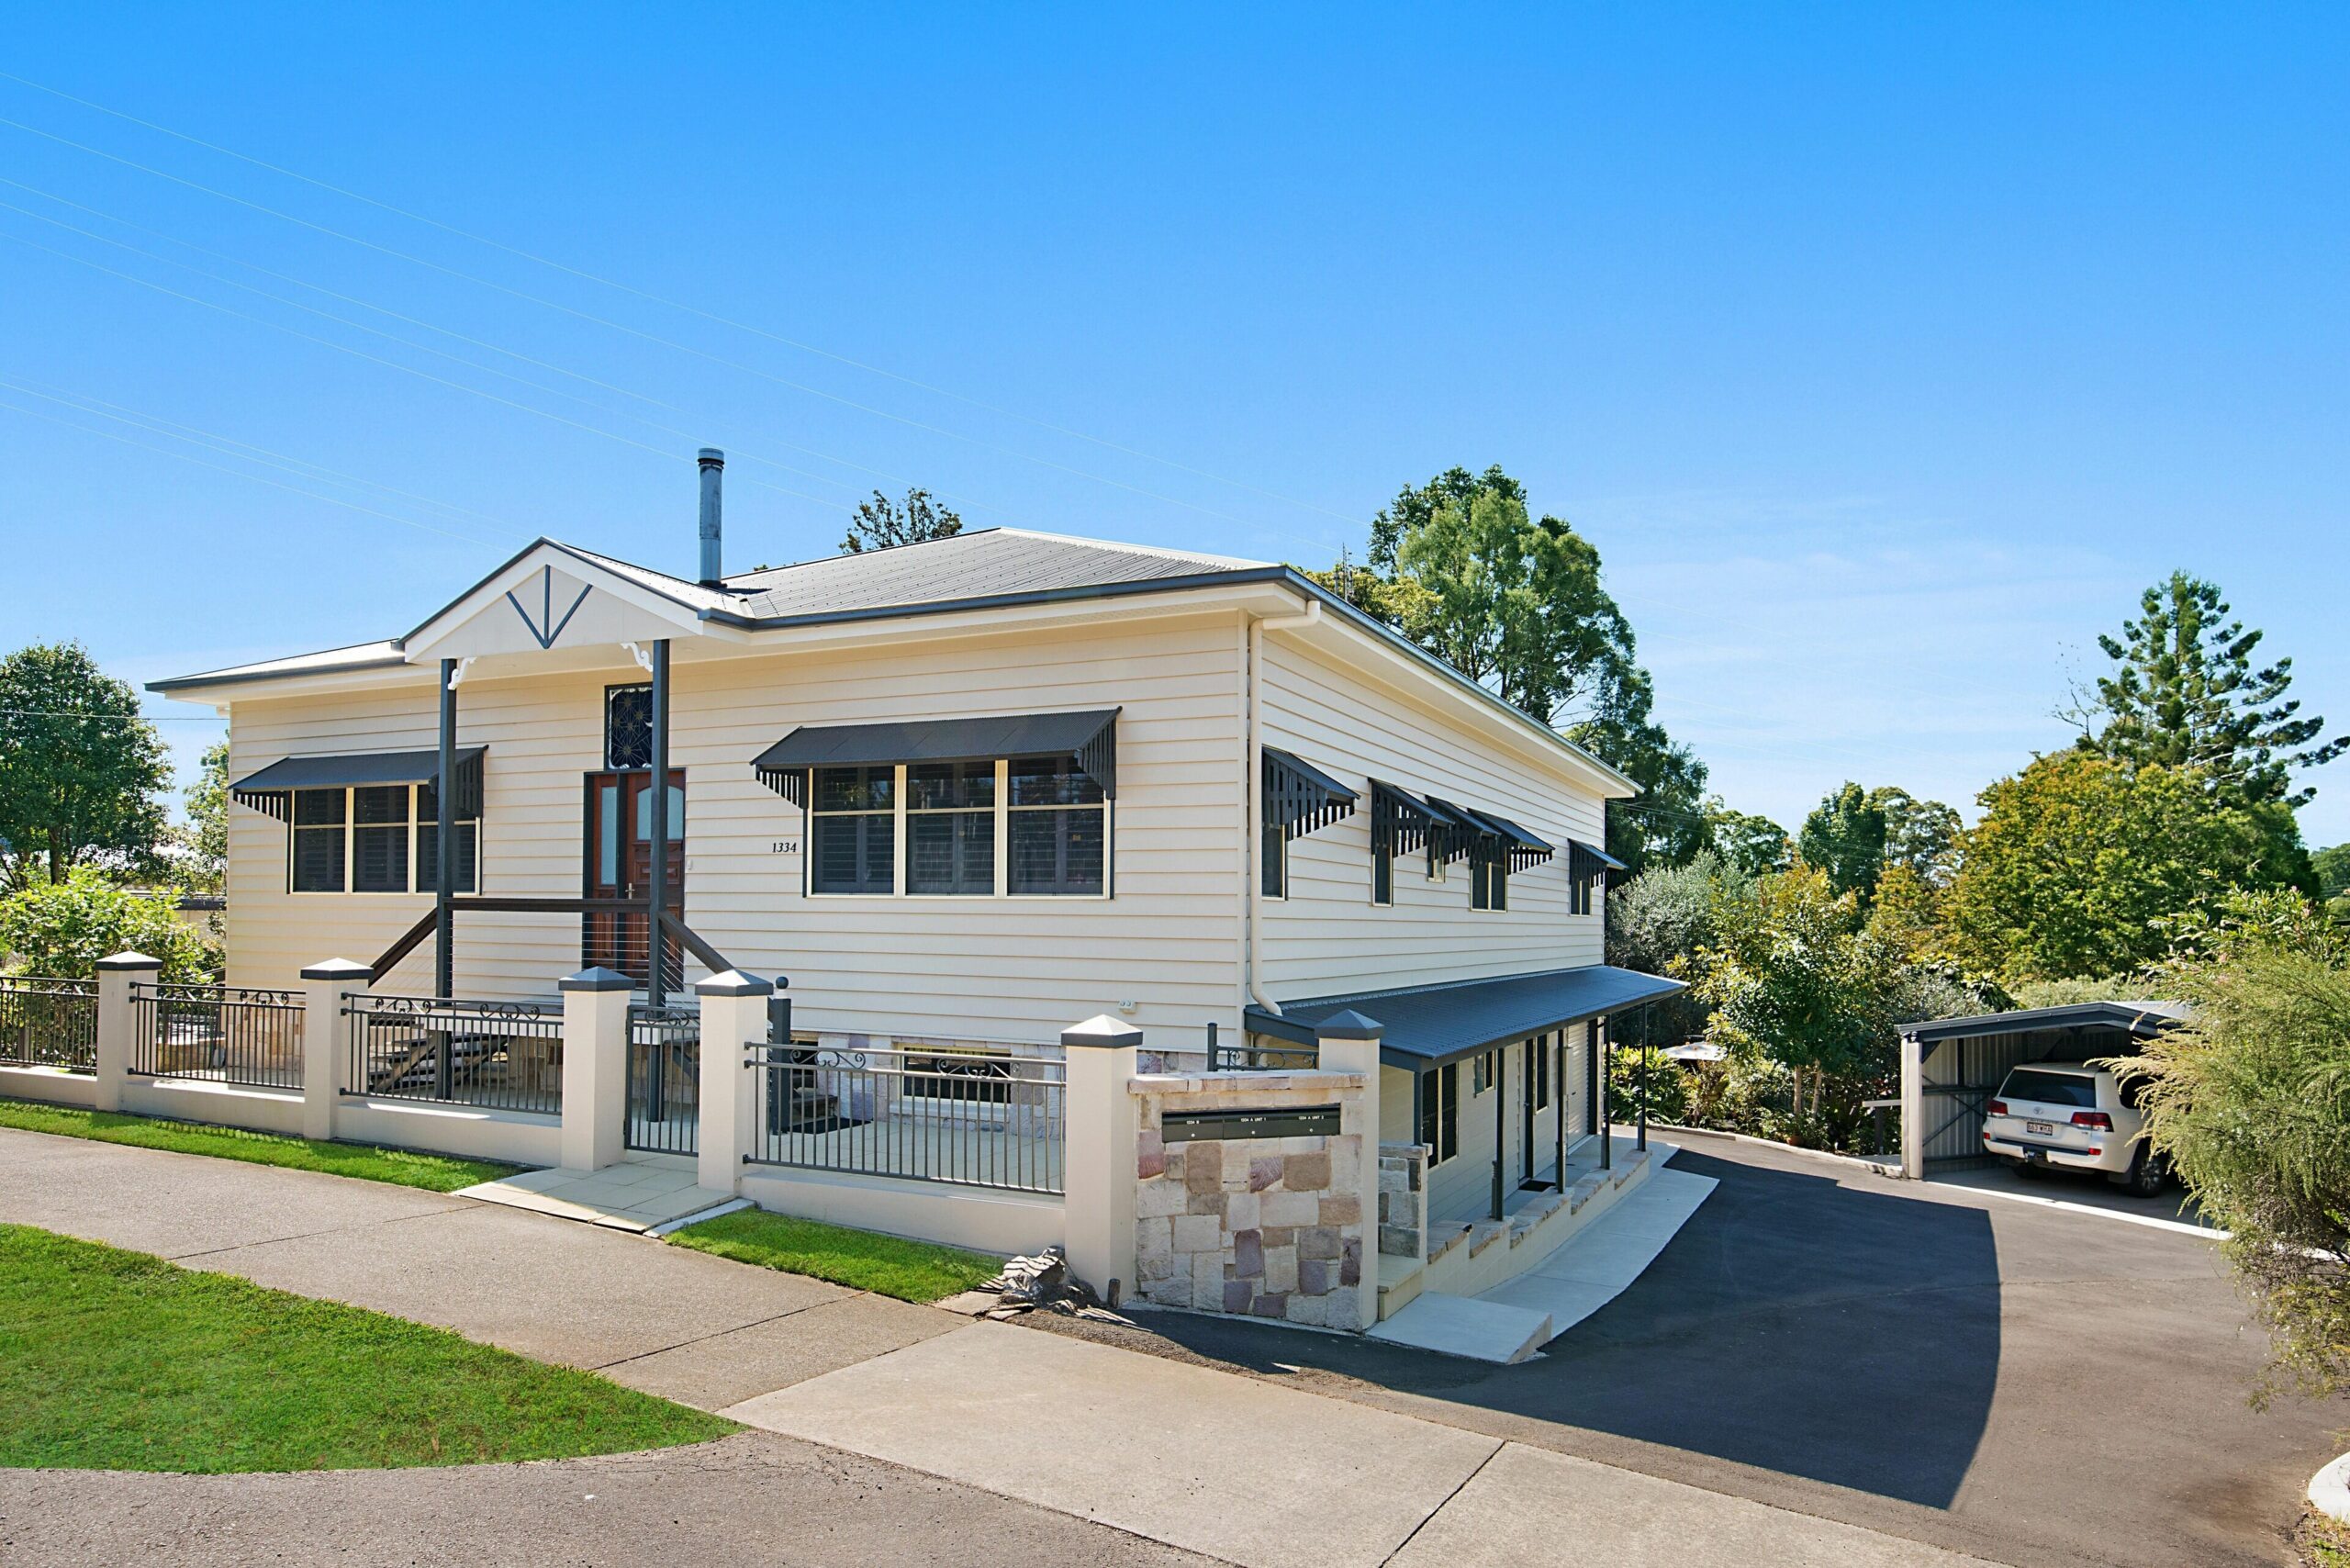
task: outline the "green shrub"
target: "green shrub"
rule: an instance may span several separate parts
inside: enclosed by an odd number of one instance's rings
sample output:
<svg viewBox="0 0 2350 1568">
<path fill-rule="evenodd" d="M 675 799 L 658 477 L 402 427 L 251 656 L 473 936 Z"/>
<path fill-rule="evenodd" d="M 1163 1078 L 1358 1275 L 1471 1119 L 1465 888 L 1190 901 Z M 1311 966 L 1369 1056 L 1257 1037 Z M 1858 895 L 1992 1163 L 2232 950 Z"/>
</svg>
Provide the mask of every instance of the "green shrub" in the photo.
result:
<svg viewBox="0 0 2350 1568">
<path fill-rule="evenodd" d="M 0 899 L 0 962 L 9 973 L 90 979 L 98 959 L 118 952 L 137 951 L 162 961 L 162 980 L 197 984 L 218 980 L 223 956 L 204 933 L 176 919 L 177 889 L 151 894 L 129 891 L 88 868 L 74 868 L 63 883 L 35 882 Z"/>
<path fill-rule="evenodd" d="M 2110 1062 L 2119 1077 L 2143 1084 L 2150 1142 L 2168 1158 L 2204 1214 L 2232 1234 L 2225 1251 L 2270 1331 L 2270 1370 L 2254 1394 L 2257 1403 L 2287 1385 L 2318 1397 L 2350 1393 L 2350 963 L 2340 944 L 2291 945 L 2266 929 L 2243 929 L 2168 968 L 2165 989 L 2194 1008 L 2193 1021 L 2146 1043 L 2139 1056 Z"/>
<path fill-rule="evenodd" d="M 1648 1115 L 1654 1122 L 1684 1123 L 1689 1110 L 1691 1075 L 1657 1047 L 1647 1050 L 1620 1048 L 1614 1053 L 1609 1073 L 1609 1116 L 1616 1122 L 1628 1124 L 1638 1119 L 1644 1058 L 1648 1078 Z"/>
</svg>

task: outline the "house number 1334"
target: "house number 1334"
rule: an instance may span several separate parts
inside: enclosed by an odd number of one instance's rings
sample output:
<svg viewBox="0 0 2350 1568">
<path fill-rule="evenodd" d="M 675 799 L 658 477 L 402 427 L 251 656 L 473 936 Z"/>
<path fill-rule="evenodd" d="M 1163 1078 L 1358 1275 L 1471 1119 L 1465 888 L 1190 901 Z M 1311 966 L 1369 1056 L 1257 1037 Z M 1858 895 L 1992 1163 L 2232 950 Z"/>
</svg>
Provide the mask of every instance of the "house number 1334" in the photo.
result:
<svg viewBox="0 0 2350 1568">
<path fill-rule="evenodd" d="M 800 841 L 796 839 L 778 839 L 772 841 L 771 853 L 777 855 L 798 855 L 800 850 Z"/>
</svg>

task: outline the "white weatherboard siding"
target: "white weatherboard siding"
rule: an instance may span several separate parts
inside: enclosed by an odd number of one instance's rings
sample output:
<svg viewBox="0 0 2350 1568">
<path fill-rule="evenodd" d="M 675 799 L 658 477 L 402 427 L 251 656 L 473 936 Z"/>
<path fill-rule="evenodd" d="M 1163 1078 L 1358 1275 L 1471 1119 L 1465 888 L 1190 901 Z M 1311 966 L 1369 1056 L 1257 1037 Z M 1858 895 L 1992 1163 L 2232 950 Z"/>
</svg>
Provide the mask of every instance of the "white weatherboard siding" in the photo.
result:
<svg viewBox="0 0 2350 1568">
<path fill-rule="evenodd" d="M 1432 1221 L 1482 1218 L 1489 1213 L 1495 1135 L 1495 1090 L 1472 1095 L 1473 1070 L 1471 1060 L 1460 1064 L 1461 1096 L 1459 1154 L 1430 1170 L 1428 1212 Z M 1585 1137 L 1591 1025 L 1579 1024 L 1564 1031 L 1566 1102 L 1571 1145 Z M 1382 1072 L 1381 1142 L 1416 1143 L 1411 1074 L 1387 1067 Z M 1507 1047 L 1508 1109 L 1505 1137 L 1505 1188 L 1513 1191 L 1523 1174 L 1523 1044 Z M 1550 1107 L 1538 1114 L 1534 1166 L 1538 1171 L 1550 1168 L 1555 1158 L 1560 1095 L 1554 1085 Z"/>
<path fill-rule="evenodd" d="M 673 668 L 672 765 L 687 771 L 686 922 L 740 968 L 789 978 L 799 1029 L 921 1038 L 1049 1043 L 1065 1025 L 1132 1000 L 1155 1047 L 1201 1049 L 1207 1022 L 1237 1031 L 1237 868 L 1231 834 L 1240 808 L 1238 640 L 1235 617 L 1225 613 L 1045 633 L 1034 632 L 836 653 L 678 658 Z M 775 853 L 778 840 L 805 846 L 803 813 L 753 777 L 750 759 L 793 726 L 1120 706 L 1113 899 L 864 899 L 802 896 L 800 853 Z M 601 769 L 603 688 L 645 678 L 618 653 L 602 672 L 469 678 L 459 689 L 461 744 L 486 745 L 482 890 L 495 894 L 575 897 L 582 891 L 584 775 Z M 431 907 L 428 895 L 290 894 L 286 890 L 287 828 L 253 810 L 231 806 L 229 945 L 233 982 L 291 985 L 301 966 L 332 955 L 370 960 Z M 422 672 L 396 692 L 238 700 L 233 707 L 231 778 L 285 756 L 431 747 L 437 735 L 431 678 Z M 482 914 L 459 917 L 456 989 L 463 994 L 546 996 L 579 961 L 577 917 Z M 429 943 L 377 984 L 384 990 L 419 993 L 431 985 Z"/>
<path fill-rule="evenodd" d="M 1379 683 L 1286 635 L 1264 637 L 1263 725 L 1265 744 L 1289 750 L 1364 795 L 1354 814 L 1289 845 L 1289 898 L 1265 902 L 1264 985 L 1276 1000 L 1580 966 L 1602 960 L 1600 914 L 1570 915 L 1566 846 L 1570 836 L 1595 846 L 1604 843 L 1602 799 L 1563 771 L 1498 745 L 1431 704 Z M 1396 857 L 1392 908 L 1372 905 L 1368 778 L 1375 777 L 1416 794 L 1433 793 L 1463 806 L 1495 811 L 1561 849 L 1550 860 L 1510 876 L 1506 911 L 1472 910 L 1468 863 L 1454 861 L 1440 883 L 1427 879 L 1425 856 Z"/>
</svg>

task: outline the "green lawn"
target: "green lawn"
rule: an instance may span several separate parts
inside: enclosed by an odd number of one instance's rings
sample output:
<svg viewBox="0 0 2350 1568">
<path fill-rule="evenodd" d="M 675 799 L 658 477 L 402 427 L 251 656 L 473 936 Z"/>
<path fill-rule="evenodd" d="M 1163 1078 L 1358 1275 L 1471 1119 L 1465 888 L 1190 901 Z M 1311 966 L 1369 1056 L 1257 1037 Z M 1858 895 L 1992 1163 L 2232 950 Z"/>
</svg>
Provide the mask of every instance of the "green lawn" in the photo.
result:
<svg viewBox="0 0 2350 1568">
<path fill-rule="evenodd" d="M 667 1241 L 733 1260 L 806 1275 L 914 1303 L 929 1303 L 978 1286 L 1002 1271 L 1002 1260 L 984 1254 L 853 1229 L 747 1208 L 671 1233 Z"/>
<path fill-rule="evenodd" d="M 0 1126 L 328 1173 L 444 1192 L 513 1174 L 516 1166 L 373 1146 L 324 1141 L 0 1098 Z"/>
<path fill-rule="evenodd" d="M 632 1391 L 579 1370 L 548 1366 L 431 1327 L 346 1305 L 262 1288 L 238 1277 L 187 1271 L 159 1259 L 17 1226 L 0 1226 L 0 1465 L 210 1473 L 388 1467 L 519 1461 L 638 1450 L 705 1440 L 735 1429 L 726 1420 Z"/>
</svg>

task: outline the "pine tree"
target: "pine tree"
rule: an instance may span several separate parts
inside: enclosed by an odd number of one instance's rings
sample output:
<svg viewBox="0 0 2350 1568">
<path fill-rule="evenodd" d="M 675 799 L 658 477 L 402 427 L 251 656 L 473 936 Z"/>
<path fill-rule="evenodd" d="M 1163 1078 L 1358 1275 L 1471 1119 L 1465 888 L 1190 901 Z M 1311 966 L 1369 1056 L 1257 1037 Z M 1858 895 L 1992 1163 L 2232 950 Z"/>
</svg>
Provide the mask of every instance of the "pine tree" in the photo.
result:
<svg viewBox="0 0 2350 1568">
<path fill-rule="evenodd" d="M 2218 586 L 2180 571 L 2143 592 L 2140 619 L 2124 622 L 2120 637 L 2101 635 L 2098 643 L 2116 668 L 2096 682 L 2096 699 L 2078 718 L 2103 726 L 2084 735 L 2083 747 L 2132 768 L 2152 765 L 2200 770 L 2214 796 L 2229 805 L 2273 802 L 2298 807 L 2314 796 L 2313 787 L 2293 791 L 2292 772 L 2322 765 L 2350 747 L 2350 735 L 2318 744 L 2324 720 L 2300 715 L 2300 702 L 2285 695 L 2292 680 L 2289 657 L 2255 668 L 2254 655 L 2265 633 L 2234 621 Z"/>
</svg>

